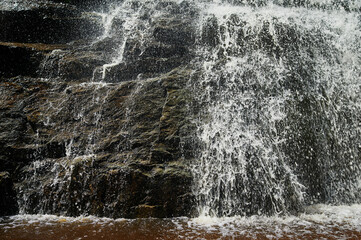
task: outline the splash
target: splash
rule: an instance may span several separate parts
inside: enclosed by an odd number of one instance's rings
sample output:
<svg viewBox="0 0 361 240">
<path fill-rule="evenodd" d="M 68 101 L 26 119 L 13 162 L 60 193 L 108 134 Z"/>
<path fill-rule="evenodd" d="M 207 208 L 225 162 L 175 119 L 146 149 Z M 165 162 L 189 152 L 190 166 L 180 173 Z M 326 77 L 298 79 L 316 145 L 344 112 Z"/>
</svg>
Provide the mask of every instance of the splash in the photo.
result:
<svg viewBox="0 0 361 240">
<path fill-rule="evenodd" d="M 360 29 L 356 13 L 346 13 L 338 10 L 327 12 L 320 9 L 292 8 L 284 7 L 267 3 L 264 7 L 244 6 L 238 4 L 212 3 L 202 10 L 200 29 L 202 46 L 198 48 L 203 75 L 193 83 L 198 103 L 202 107 L 199 118 L 198 133 L 201 147 L 192 171 L 195 181 L 194 192 L 198 200 L 198 211 L 201 216 L 220 216 L 276 214 L 287 214 L 301 211 L 304 205 L 317 202 L 347 203 L 360 200 L 358 192 L 359 161 L 355 166 L 358 144 L 352 140 L 360 129 L 355 121 L 352 127 L 342 119 L 343 113 L 354 119 L 360 114 L 359 101 L 356 96 L 360 95 L 358 79 L 359 65 L 357 59 L 360 55 L 359 44 Z M 342 165 L 342 170 L 331 166 Z M 344 176 L 345 172 L 350 172 L 349 178 Z"/>
</svg>

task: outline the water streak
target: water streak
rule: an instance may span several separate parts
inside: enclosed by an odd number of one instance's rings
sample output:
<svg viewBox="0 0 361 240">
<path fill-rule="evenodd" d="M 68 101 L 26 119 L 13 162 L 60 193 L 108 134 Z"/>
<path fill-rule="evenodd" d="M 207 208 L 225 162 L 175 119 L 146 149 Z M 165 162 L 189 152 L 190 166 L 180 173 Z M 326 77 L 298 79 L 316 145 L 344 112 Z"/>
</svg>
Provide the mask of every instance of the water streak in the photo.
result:
<svg viewBox="0 0 361 240">
<path fill-rule="evenodd" d="M 287 8 L 271 4 L 261 7 L 245 6 L 221 3 L 212 3 L 202 12 L 201 19 L 202 46 L 197 50 L 202 60 L 201 68 L 204 73 L 193 86 L 203 109 L 200 114 L 198 133 L 202 146 L 198 156 L 199 160 L 192 169 L 195 180 L 194 191 L 197 197 L 199 206 L 199 214 L 205 216 L 222 216 L 264 214 L 279 214 L 300 211 L 304 205 L 314 202 L 359 202 L 359 162 L 355 163 L 358 145 L 354 144 L 355 134 L 360 129 L 356 122 L 351 128 L 342 119 L 342 113 L 329 107 L 345 108 L 350 118 L 357 118 L 361 112 L 359 108 L 359 84 L 360 28 L 357 14 L 335 11 L 330 13 L 319 9 Z M 324 128 L 321 133 L 316 129 L 309 129 L 299 120 L 322 127 L 332 121 L 334 128 L 328 129 Z M 342 174 L 333 167 L 337 162 L 342 162 Z M 314 148 L 330 150 L 317 155 L 313 154 Z M 325 135 L 333 135 L 331 140 L 326 140 Z M 341 148 L 334 147 L 332 140 L 336 142 Z M 336 96 L 341 97 L 344 101 L 335 100 Z M 352 175 L 345 178 L 345 171 Z M 309 112 L 303 108 L 314 108 Z M 343 156 L 336 151 L 345 152 Z M 312 102 L 304 103 L 305 99 Z"/>
</svg>

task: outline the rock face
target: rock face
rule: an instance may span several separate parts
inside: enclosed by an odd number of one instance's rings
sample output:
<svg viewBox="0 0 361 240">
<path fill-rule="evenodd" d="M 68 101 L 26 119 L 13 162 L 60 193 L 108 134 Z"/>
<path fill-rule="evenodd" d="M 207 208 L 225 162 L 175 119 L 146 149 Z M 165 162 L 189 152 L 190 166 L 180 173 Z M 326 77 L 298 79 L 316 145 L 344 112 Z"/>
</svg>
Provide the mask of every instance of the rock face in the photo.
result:
<svg viewBox="0 0 361 240">
<path fill-rule="evenodd" d="M 88 8 L 74 1 L 74 5 L 58 4 L 45 1 L 34 1 L 31 5 L 26 1 L 18 1 L 15 9 L 9 0 L 0 11 L 0 24 L 5 27 L 0 31 L 0 50 L 2 58 L 0 65 L 0 155 L 1 186 L 0 215 L 16 214 L 18 205 L 21 213 L 43 213 L 76 216 L 82 214 L 113 217 L 166 217 L 190 215 L 194 210 L 194 200 L 191 191 L 192 176 L 185 166 L 192 158 L 192 134 L 194 127 L 190 121 L 188 103 L 192 100 L 186 85 L 193 75 L 193 71 L 188 65 L 194 43 L 194 32 L 189 26 L 189 20 L 178 19 L 169 27 L 165 18 L 156 19 L 150 27 L 150 35 L 143 44 L 136 39 L 130 39 L 125 43 L 124 60 L 106 68 L 102 65 L 113 62 L 111 54 L 122 44 L 123 39 L 118 35 L 95 39 L 103 30 L 98 16 L 83 11 Z M 186 7 L 171 5 L 170 9 L 184 12 Z M 125 29 L 121 21 L 115 28 Z"/>
<path fill-rule="evenodd" d="M 8 172 L 0 172 L 0 216 L 7 215 L 12 215 L 17 213 L 18 209 L 18 208 L 15 195 L 16 195 L 13 184 Z"/>
<path fill-rule="evenodd" d="M 100 34 L 101 28 L 99 24 L 101 19 L 97 16 L 90 13 L 81 12 L 76 8 L 70 5 L 49 3 L 45 1 L 32 1 L 33 3 L 26 1 L 17 0 L 19 1 L 4 1 L 3 5 L 0 9 L 0 23 L 2 27 L 0 34 L 0 41 L 11 42 L 36 43 L 66 43 L 78 39 L 93 37 Z"/>
<path fill-rule="evenodd" d="M 361 111 L 359 79 L 359 6 L 352 1 L 341 6 L 338 2 L 310 4 L 306 1 L 271 1 L 283 11 L 263 11 L 270 1 L 223 1 L 226 7 L 217 5 L 220 1 L 209 1 L 67 0 L 49 1 L 3 0 L 0 9 L 0 173 L 0 214 L 28 213 L 59 214 L 74 216 L 90 214 L 117 218 L 192 216 L 200 213 L 216 216 L 289 214 L 300 212 L 305 204 L 323 203 L 344 204 L 360 202 L 360 127 Z"/>
</svg>

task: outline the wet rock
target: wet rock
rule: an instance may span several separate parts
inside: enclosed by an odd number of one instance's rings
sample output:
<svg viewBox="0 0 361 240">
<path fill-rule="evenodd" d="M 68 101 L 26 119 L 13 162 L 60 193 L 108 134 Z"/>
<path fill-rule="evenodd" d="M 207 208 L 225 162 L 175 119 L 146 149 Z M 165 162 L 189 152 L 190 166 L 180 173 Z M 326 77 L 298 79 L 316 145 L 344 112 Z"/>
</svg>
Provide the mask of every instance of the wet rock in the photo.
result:
<svg viewBox="0 0 361 240">
<path fill-rule="evenodd" d="M 120 40 L 115 38 L 107 37 L 103 39 L 92 44 L 89 48 L 94 51 L 101 51 L 106 53 L 110 55 L 115 51 L 116 51 L 121 44 L 122 44 Z"/>
<path fill-rule="evenodd" d="M 144 216 L 163 217 L 190 215 L 193 202 L 191 191 L 191 176 L 186 170 L 186 162 L 183 158 L 181 137 L 189 135 L 191 123 L 183 117 L 187 111 L 186 105 L 190 97 L 184 86 L 190 77 L 191 71 L 179 68 L 157 78 L 125 82 L 121 84 L 108 84 L 104 85 L 88 84 L 75 84 L 71 82 L 43 82 L 37 79 L 18 78 L 3 82 L 3 97 L 1 101 L 8 117 L 2 119 L 8 131 L 3 132 L 3 142 L 7 143 L 5 148 L 0 151 L 1 167 L 16 174 L 15 184 L 20 204 L 26 213 L 36 213 L 40 211 L 51 214 L 55 213 L 74 216 L 85 214 L 113 217 L 140 217 Z M 9 130 L 20 128 L 17 133 Z M 164 155 L 161 150 L 169 154 Z"/>
<path fill-rule="evenodd" d="M 16 200 L 16 192 L 15 192 L 13 183 L 8 172 L 0 172 L 0 216 L 13 215 L 17 213 L 18 211 L 18 206 Z"/>
<path fill-rule="evenodd" d="M 149 202 L 155 205 L 161 204 L 162 208 L 162 212 L 160 213 L 159 217 L 174 217 L 188 215 L 192 215 L 194 212 L 194 197 L 189 190 L 192 183 L 192 178 L 190 173 L 185 170 L 179 163 L 175 163 L 179 166 L 170 164 L 164 169 L 159 169 L 150 183 L 151 187 L 150 188 L 152 198 L 149 198 Z"/>
<path fill-rule="evenodd" d="M 101 31 L 100 20 L 98 16 L 87 13 L 82 13 L 65 5 L 48 5 L 43 6 L 33 7 L 18 10 L 14 9 L 0 10 L 0 25 L 2 26 L 2 30 L 0 33 L 0 41 L 9 42 L 40 43 L 65 43 L 79 39 L 92 37 L 96 37 Z"/>
<path fill-rule="evenodd" d="M 158 206 L 154 206 L 143 204 L 142 204 L 135 207 L 135 213 L 138 218 L 146 218 L 154 216 L 158 215 L 156 213 L 157 209 L 158 211 Z"/>
<path fill-rule="evenodd" d="M 186 56 L 190 53 L 190 49 L 188 47 L 172 45 L 159 43 L 152 43 L 148 46 L 142 51 L 137 45 L 139 44 L 136 42 L 127 42 L 124 52 L 125 58 L 128 60 L 143 59 L 151 57 L 156 58 L 162 58 L 179 57 L 177 58 L 188 57 Z M 186 63 L 187 59 L 185 58 L 184 60 Z"/>
<path fill-rule="evenodd" d="M 137 78 L 141 73 L 145 77 L 151 77 L 156 76 L 160 74 L 168 72 L 178 67 L 184 63 L 181 58 L 174 57 L 172 58 L 153 58 L 149 57 L 125 64 L 120 64 L 116 66 L 106 69 L 106 75 L 105 82 L 120 82 L 124 81 L 133 80 Z"/>
<path fill-rule="evenodd" d="M 163 20 L 160 20 L 158 26 L 156 26 L 154 30 L 153 35 L 157 41 L 167 44 L 171 44 L 183 46 L 189 46 L 195 43 L 195 34 L 194 29 L 191 28 L 189 23 L 187 24 L 186 22 L 178 21 L 171 22 Z"/>
<path fill-rule="evenodd" d="M 8 46 L 0 45 L 0 55 L 2 56 L 0 60 L 0 76 L 10 77 L 19 75 L 30 76 L 35 76 L 40 63 L 42 57 L 40 53 L 31 49 L 14 46 Z"/>
<path fill-rule="evenodd" d="M 133 80 L 140 76 L 143 78 L 154 77 L 171 71 L 182 65 L 185 66 L 191 59 L 191 50 L 189 47 L 163 43 L 151 42 L 146 45 L 142 51 L 141 48 L 141 44 L 136 41 L 127 41 L 124 51 L 124 59 L 127 61 L 117 64 L 111 64 L 105 68 L 98 68 L 98 74 L 99 76 L 103 75 L 106 82 L 119 82 Z"/>
<path fill-rule="evenodd" d="M 154 45 L 156 46 L 151 46 L 147 47 L 143 53 L 142 52 L 143 57 L 152 57 L 167 58 L 175 56 L 180 57 L 182 57 L 188 54 L 189 53 L 189 49 L 184 47 L 171 46 L 161 45 Z"/>
<path fill-rule="evenodd" d="M 33 77 L 37 76 L 37 74 L 41 62 L 44 58 L 47 53 L 53 50 L 57 49 L 66 48 L 66 46 L 62 45 L 31 44 L 15 43 L 10 43 L 0 42 L 0 53 L 2 57 L 0 60 L 0 77 L 14 77 L 20 75 Z"/>
<path fill-rule="evenodd" d="M 196 12 L 194 5 L 189 1 L 182 1 L 181 3 L 177 4 L 176 2 L 170 1 L 162 1 L 157 4 L 156 9 L 169 12 L 171 14 L 182 14 L 188 16 L 193 16 L 197 13 Z"/>
<path fill-rule="evenodd" d="M 103 59 L 101 52 L 83 52 L 79 53 L 72 54 L 72 53 L 64 55 L 58 62 L 58 76 L 68 81 L 73 81 L 79 79 L 84 79 L 88 80 L 93 77 L 93 73 L 96 67 L 104 65 L 106 63 Z"/>
<path fill-rule="evenodd" d="M 88 10 L 103 10 L 107 8 L 107 5 L 111 2 L 115 2 L 112 0 L 54 0 L 54 2 L 60 2 L 76 6 L 81 9 Z M 119 2 L 123 1 L 121 0 L 117 1 Z"/>
<path fill-rule="evenodd" d="M 20 200 L 21 205 L 25 207 L 25 212 L 35 213 L 41 210 L 48 214 L 56 212 L 72 216 L 78 216 L 82 214 L 87 214 L 117 218 L 122 217 L 132 218 L 139 217 L 167 217 L 182 216 L 190 214 L 193 199 L 189 191 L 189 185 L 191 181 L 190 175 L 184 171 L 184 167 L 171 165 L 166 168 L 149 165 L 137 165 L 129 166 L 129 164 L 116 162 L 112 163 L 106 161 L 106 157 L 96 156 L 94 158 L 88 157 L 78 157 L 72 161 L 71 174 L 64 182 L 58 182 L 51 179 L 61 179 L 67 169 L 60 169 L 57 175 L 50 171 L 51 166 L 49 161 L 45 161 L 38 166 L 36 172 L 31 168 L 26 168 L 24 172 L 27 177 L 17 186 L 29 196 Z M 41 185 L 29 177 L 35 174 L 37 178 L 46 179 Z M 60 168 L 66 164 L 58 164 Z"/>
<path fill-rule="evenodd" d="M 202 29 L 202 41 L 206 44 L 210 46 L 214 47 L 219 44 L 219 28 L 216 17 L 212 17 L 208 19 Z"/>
<path fill-rule="evenodd" d="M 31 78 L 29 79 L 20 77 L 18 78 L 13 78 L 8 81 L 0 82 L 0 132 L 0 171 L 9 171 L 11 174 L 19 171 L 24 166 L 35 160 L 41 159 L 45 157 L 61 157 L 65 155 L 64 144 L 60 142 L 48 141 L 51 139 L 39 139 L 36 133 L 38 128 L 43 125 L 39 123 L 40 113 L 37 104 L 46 101 L 43 94 L 47 84 L 40 82 L 36 82 Z"/>
<path fill-rule="evenodd" d="M 69 1 L 71 5 L 41 1 L 31 2 L 16 0 L 18 7 L 0 8 L 0 24 L 6 26 L 0 36 L 5 41 L 21 41 L 22 43 L 0 43 L 0 50 L 6 52 L 4 63 L 0 68 L 0 171 L 7 171 L 12 177 L 13 184 L 22 212 L 34 214 L 39 213 L 60 214 L 72 216 L 91 215 L 114 217 L 167 217 L 191 215 L 194 210 L 194 197 L 191 190 L 192 177 L 187 170 L 188 161 L 192 158 L 192 133 L 194 129 L 187 104 L 193 100 L 185 86 L 193 73 L 189 66 L 195 41 L 194 32 L 189 19 L 156 19 L 154 23 L 151 15 L 143 16 L 142 20 L 149 20 L 153 34 L 143 42 L 138 39 L 129 39 L 126 43 L 123 62 L 112 65 L 112 53 L 123 44 L 123 39 L 114 35 L 92 44 L 91 38 L 99 32 L 97 17 L 83 13 L 85 2 Z M 191 15 L 191 5 L 183 0 L 182 4 L 165 3 L 169 13 Z M 114 27 L 120 35 L 123 30 L 122 21 L 118 21 Z M 137 8 L 139 4 L 135 1 L 132 7 Z M 31 22 L 30 26 L 24 27 L 25 22 Z M 101 82 L 92 82 L 92 77 Z"/>
</svg>

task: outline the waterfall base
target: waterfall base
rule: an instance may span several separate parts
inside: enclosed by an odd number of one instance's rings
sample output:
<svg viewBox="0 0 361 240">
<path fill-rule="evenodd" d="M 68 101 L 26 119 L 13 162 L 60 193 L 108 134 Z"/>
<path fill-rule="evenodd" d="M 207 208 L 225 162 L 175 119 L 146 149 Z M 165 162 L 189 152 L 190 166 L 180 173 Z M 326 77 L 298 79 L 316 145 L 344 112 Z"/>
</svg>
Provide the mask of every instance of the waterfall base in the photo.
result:
<svg viewBox="0 0 361 240">
<path fill-rule="evenodd" d="M 49 215 L 21 215 L 0 219 L 0 234 L 4 240 L 17 238 L 26 239 L 33 239 L 34 235 L 39 239 L 96 239 L 145 239 L 149 240 L 156 239 L 275 239 L 359 239 L 361 235 L 361 205 L 345 206 L 334 207 L 325 205 L 308 206 L 308 214 L 303 214 L 297 217 L 262 217 L 258 216 L 252 217 L 210 218 L 179 218 L 157 219 L 152 218 L 144 219 L 114 219 L 90 217 L 80 217 L 74 218 Z"/>
</svg>

